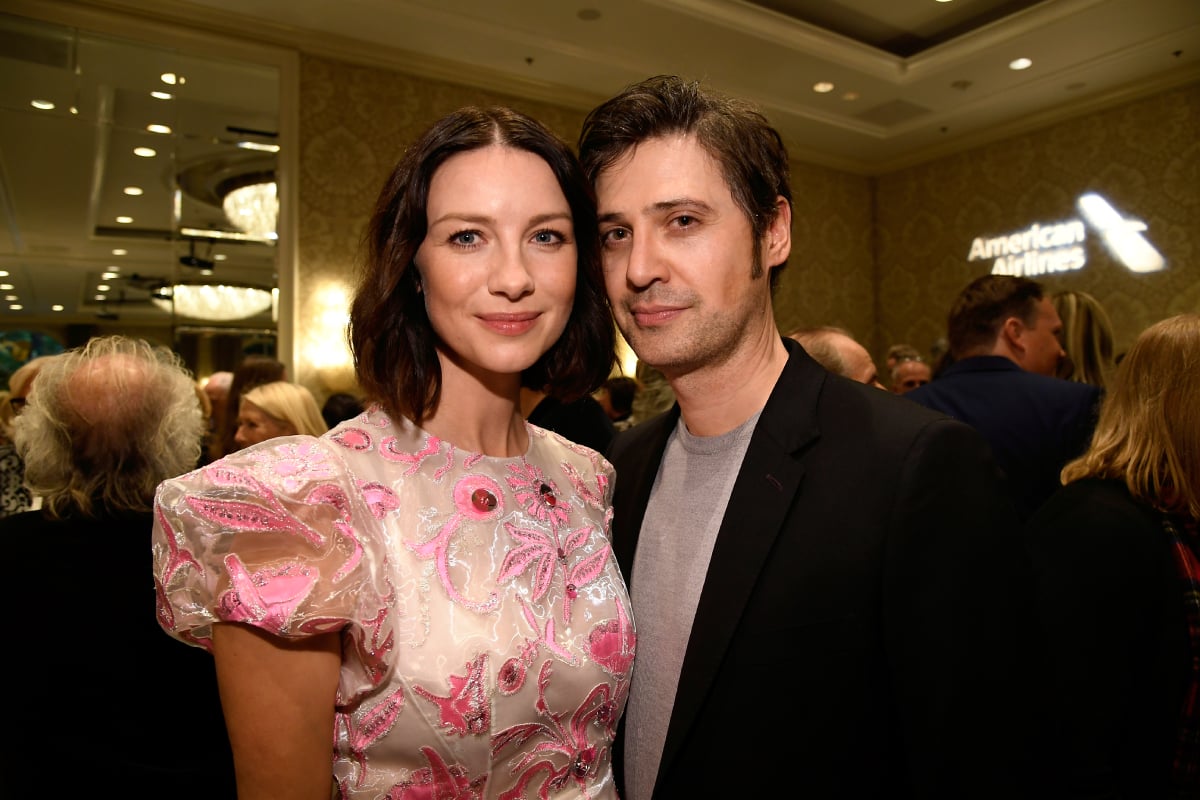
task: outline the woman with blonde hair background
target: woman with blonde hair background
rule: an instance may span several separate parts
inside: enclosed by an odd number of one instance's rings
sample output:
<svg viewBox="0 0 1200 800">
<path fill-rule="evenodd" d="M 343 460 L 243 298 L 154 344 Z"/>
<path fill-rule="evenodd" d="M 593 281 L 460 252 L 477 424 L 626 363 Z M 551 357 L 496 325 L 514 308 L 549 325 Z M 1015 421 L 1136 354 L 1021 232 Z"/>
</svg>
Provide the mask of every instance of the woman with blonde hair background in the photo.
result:
<svg viewBox="0 0 1200 800">
<path fill-rule="evenodd" d="M 296 434 L 318 436 L 328 430 L 318 405 L 309 390 L 300 385 L 284 381 L 276 381 L 260 385 L 243 394 L 240 401 L 234 440 L 240 449 L 276 437 Z"/>
<path fill-rule="evenodd" d="M 1200 797 L 1200 546 L 1197 529 L 1200 516 L 1200 315 L 1184 314 L 1159 322 L 1142 333 L 1119 366 L 1103 406 L 1089 450 L 1062 469 L 1063 486 L 1029 522 L 1047 666 L 1051 774 L 1057 797 L 1155 798 Z"/>
<path fill-rule="evenodd" d="M 1062 291 L 1052 295 L 1051 300 L 1063 323 L 1062 344 L 1068 358 L 1061 363 L 1058 377 L 1104 388 L 1115 367 L 1113 329 L 1109 316 L 1099 301 L 1091 295 L 1082 291 Z"/>
</svg>

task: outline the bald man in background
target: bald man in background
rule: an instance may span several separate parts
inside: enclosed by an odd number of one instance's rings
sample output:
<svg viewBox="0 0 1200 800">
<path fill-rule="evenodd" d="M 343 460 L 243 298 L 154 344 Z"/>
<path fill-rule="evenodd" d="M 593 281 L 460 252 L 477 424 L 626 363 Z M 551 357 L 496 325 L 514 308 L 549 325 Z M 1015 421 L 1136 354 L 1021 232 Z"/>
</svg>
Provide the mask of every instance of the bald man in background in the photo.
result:
<svg viewBox="0 0 1200 800">
<path fill-rule="evenodd" d="M 866 348 L 855 340 L 848 330 L 834 326 L 796 329 L 787 335 L 801 344 L 807 353 L 827 370 L 859 382 L 885 389 L 879 380 L 876 366 Z"/>
</svg>

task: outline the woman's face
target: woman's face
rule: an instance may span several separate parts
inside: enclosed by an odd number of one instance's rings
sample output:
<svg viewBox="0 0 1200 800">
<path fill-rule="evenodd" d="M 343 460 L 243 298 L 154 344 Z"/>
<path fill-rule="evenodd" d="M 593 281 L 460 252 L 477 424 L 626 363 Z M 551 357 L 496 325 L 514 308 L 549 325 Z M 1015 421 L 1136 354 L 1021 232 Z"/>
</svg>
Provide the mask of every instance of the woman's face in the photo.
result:
<svg viewBox="0 0 1200 800">
<path fill-rule="evenodd" d="M 518 375 L 537 361 L 561 336 L 571 311 L 576 283 L 577 253 L 570 207 L 549 166 L 538 156 L 525 151 L 494 145 L 453 155 L 433 174 L 427 202 L 427 233 L 415 257 L 429 320 L 439 339 L 438 349 L 444 360 L 482 379 L 496 375 Z"/>
<path fill-rule="evenodd" d="M 236 422 L 237 426 L 234 439 L 239 449 L 280 436 L 291 435 L 297 433 L 291 424 L 273 417 L 251 402 L 244 399 L 239 403 L 239 412 Z"/>
</svg>

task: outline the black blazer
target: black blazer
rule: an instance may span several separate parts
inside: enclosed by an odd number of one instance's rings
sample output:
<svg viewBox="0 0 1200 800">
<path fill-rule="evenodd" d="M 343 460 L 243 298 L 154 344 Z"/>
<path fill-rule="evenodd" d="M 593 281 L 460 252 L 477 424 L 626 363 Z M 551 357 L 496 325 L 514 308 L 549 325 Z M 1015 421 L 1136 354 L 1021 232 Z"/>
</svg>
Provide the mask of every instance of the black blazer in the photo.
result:
<svg viewBox="0 0 1200 800">
<path fill-rule="evenodd" d="M 986 444 L 972 428 L 891 394 L 829 374 L 787 338 L 789 360 L 758 421 L 721 525 L 685 657 L 654 798 L 783 796 L 793 791 L 812 797 L 1027 797 L 1023 727 L 1032 722 L 1022 712 L 1029 577 L 1017 522 Z M 644 512 L 665 446 L 680 413 L 677 407 L 618 436 L 609 456 L 617 471 L 612 532 L 615 555 L 629 579 Z M 653 614 L 632 598 L 634 617 Z M 620 770 L 623 755 L 619 738 L 614 758 Z"/>
</svg>

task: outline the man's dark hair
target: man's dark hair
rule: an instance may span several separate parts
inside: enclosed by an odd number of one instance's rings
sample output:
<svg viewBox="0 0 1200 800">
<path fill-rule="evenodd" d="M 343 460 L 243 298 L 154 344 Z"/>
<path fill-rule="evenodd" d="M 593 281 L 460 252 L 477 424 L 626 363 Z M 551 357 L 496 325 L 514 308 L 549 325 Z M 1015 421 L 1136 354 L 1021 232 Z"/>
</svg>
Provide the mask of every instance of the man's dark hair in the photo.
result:
<svg viewBox="0 0 1200 800">
<path fill-rule="evenodd" d="M 780 195 L 792 203 L 788 155 L 780 134 L 753 105 L 675 76 L 656 76 L 632 85 L 591 111 L 584 121 L 579 142 L 580 157 L 588 178 L 594 185 L 599 175 L 643 141 L 676 134 L 692 135 L 719 166 L 734 199 L 748 219 L 754 235 L 754 277 L 762 273 L 758 245 L 778 213 L 775 201 Z M 772 290 L 787 261 L 769 267 Z"/>
<path fill-rule="evenodd" d="M 991 351 L 1006 319 L 1013 317 L 1020 318 L 1027 326 L 1034 326 L 1037 316 L 1037 304 L 1044 296 L 1043 287 L 1038 283 L 1023 277 L 987 274 L 975 279 L 962 290 L 953 304 L 948 317 L 948 330 L 949 352 L 955 360 Z"/>
</svg>

